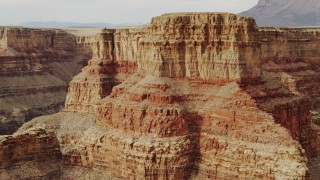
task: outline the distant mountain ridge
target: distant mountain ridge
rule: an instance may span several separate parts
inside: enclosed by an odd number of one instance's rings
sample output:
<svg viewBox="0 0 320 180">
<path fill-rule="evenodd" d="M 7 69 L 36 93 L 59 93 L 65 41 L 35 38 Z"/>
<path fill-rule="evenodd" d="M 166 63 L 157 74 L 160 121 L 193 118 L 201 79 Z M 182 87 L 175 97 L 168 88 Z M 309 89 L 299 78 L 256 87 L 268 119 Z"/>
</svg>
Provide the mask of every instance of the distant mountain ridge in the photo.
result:
<svg viewBox="0 0 320 180">
<path fill-rule="evenodd" d="M 110 28 L 115 27 L 134 26 L 138 26 L 142 24 L 120 24 L 102 23 L 86 23 L 68 22 L 50 21 L 30 21 L 32 22 L 27 22 L 19 24 L 19 26 L 37 28 L 103 28 L 105 27 Z"/>
<path fill-rule="evenodd" d="M 263 26 L 291 27 L 298 26 L 320 26 L 320 0 L 259 0 L 258 4 L 249 10 L 241 13 L 239 15 L 248 16 L 255 18 L 258 25 Z"/>
</svg>

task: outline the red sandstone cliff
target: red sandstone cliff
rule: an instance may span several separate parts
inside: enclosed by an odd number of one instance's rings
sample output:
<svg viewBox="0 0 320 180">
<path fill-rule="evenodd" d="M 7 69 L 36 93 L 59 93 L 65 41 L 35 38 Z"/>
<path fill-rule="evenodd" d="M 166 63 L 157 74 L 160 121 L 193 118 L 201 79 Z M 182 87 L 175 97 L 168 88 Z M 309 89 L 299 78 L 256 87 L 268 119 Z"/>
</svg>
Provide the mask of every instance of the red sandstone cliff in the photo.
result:
<svg viewBox="0 0 320 180">
<path fill-rule="evenodd" d="M 319 65 L 319 29 L 278 29 L 257 27 L 253 19 L 230 14 L 200 13 L 182 13 L 177 14 L 167 14 L 154 18 L 146 28 L 109 30 L 105 29 L 98 34 L 94 50 L 94 57 L 84 69 L 71 81 L 65 105 L 65 112 L 38 118 L 25 124 L 18 132 L 22 133 L 29 128 L 43 128 L 50 132 L 54 132 L 60 144 L 63 157 L 63 164 L 71 169 L 63 171 L 61 177 L 79 177 L 72 169 L 81 167 L 85 173 L 92 170 L 106 173 L 105 177 L 131 179 L 306 179 L 308 174 L 318 170 L 307 163 L 317 159 L 319 146 L 316 132 L 312 131 L 310 109 L 315 109 L 319 103 L 320 70 Z M 98 174 L 94 173 L 87 176 L 96 178 Z"/>
</svg>

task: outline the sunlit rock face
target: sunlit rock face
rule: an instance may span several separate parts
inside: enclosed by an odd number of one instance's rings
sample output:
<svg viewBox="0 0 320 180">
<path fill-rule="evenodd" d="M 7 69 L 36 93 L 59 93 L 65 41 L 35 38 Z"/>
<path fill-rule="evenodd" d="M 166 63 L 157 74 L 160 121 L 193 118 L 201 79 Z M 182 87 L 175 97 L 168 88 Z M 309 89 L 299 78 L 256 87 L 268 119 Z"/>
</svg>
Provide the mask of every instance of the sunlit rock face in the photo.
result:
<svg viewBox="0 0 320 180">
<path fill-rule="evenodd" d="M 308 166 L 308 162 L 318 157 L 318 141 L 316 132 L 312 131 L 310 109 L 315 109 L 319 101 L 320 71 L 318 67 L 320 54 L 318 49 L 320 28 L 301 29 L 257 28 L 253 19 L 225 13 L 178 13 L 164 15 L 153 18 L 150 24 L 144 27 L 125 29 L 103 29 L 97 36 L 93 48 L 93 57 L 85 68 L 71 81 L 66 100 L 64 112 L 35 119 L 25 124 L 18 132 L 22 133 L 31 128 L 42 128 L 49 132 L 54 132 L 60 144 L 63 160 L 62 178 L 78 177 L 79 168 L 91 178 L 150 179 L 306 179 L 309 172 L 314 172 L 314 166 Z M 105 175 L 98 176 L 98 172 Z"/>
</svg>

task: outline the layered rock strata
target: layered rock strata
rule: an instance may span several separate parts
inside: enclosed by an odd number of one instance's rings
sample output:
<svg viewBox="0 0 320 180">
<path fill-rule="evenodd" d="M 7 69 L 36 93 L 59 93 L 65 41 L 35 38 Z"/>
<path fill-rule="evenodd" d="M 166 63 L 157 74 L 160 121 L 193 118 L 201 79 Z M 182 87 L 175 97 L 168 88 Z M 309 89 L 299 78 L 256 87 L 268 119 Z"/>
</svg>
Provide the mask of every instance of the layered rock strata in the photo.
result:
<svg viewBox="0 0 320 180">
<path fill-rule="evenodd" d="M 98 36 L 94 56 L 87 66 L 71 81 L 65 106 L 65 112 L 50 116 L 38 118 L 24 125 L 19 132 L 35 127 L 55 132 L 60 143 L 64 164 L 69 168 L 80 167 L 106 172 L 116 178 L 131 179 L 307 179 L 310 173 L 318 172 L 315 166 L 308 166 L 308 162 L 318 157 L 317 134 L 312 130 L 309 110 L 316 107 L 319 94 L 319 49 L 318 51 L 320 29 L 278 29 L 257 27 L 253 19 L 230 14 L 202 13 L 167 14 L 154 18 L 147 27 L 134 29 L 102 30 Z M 72 177 L 72 171 L 64 172 L 66 177 Z M 66 127 L 79 130 L 71 130 Z"/>
<path fill-rule="evenodd" d="M 51 113 L 55 113 L 62 109 L 65 100 L 68 83 L 80 70 L 92 56 L 92 48 L 82 42 L 77 40 L 75 36 L 64 31 L 60 30 L 17 28 L 19 27 L 0 27 L 0 120 L 0 134 L 11 134 L 26 121 L 38 116 Z"/>
<path fill-rule="evenodd" d="M 30 129 L 22 133 L 17 133 L 13 135 L 0 137 L 0 178 L 5 180 L 6 179 L 40 179 L 55 179 L 61 176 L 60 166 L 61 158 L 61 153 L 58 140 L 52 131 L 50 133 L 43 129 L 34 129 Z"/>
</svg>

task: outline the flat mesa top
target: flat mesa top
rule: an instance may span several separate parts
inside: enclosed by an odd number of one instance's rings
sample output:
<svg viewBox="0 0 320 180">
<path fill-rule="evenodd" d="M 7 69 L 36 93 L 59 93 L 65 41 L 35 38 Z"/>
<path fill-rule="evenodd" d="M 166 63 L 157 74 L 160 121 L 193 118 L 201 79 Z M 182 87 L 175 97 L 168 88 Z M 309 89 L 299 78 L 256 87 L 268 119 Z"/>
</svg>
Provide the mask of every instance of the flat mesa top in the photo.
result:
<svg viewBox="0 0 320 180">
<path fill-rule="evenodd" d="M 240 16 L 232 13 L 224 12 L 178 12 L 176 13 L 166 13 L 160 16 L 188 16 L 203 15 L 207 15 L 205 16 L 212 15 L 212 16 L 219 15 L 225 15 L 229 16 L 231 15 L 236 16 Z"/>
<path fill-rule="evenodd" d="M 101 30 L 101 28 L 64 28 L 62 29 L 68 33 L 72 34 L 76 36 L 80 36 L 95 37 L 97 33 L 99 33 Z"/>
<path fill-rule="evenodd" d="M 207 23 L 216 24 L 228 24 L 232 23 L 241 24 L 246 24 L 250 26 L 255 26 L 255 21 L 254 19 L 250 17 L 246 17 L 238 15 L 232 13 L 212 12 L 184 12 L 180 13 L 168 13 L 152 18 L 151 24 L 172 24 L 176 23 L 195 24 Z"/>
<path fill-rule="evenodd" d="M 248 17 L 235 14 L 226 12 L 178 12 L 176 13 L 166 13 L 159 16 L 154 17 L 153 19 L 156 18 L 170 18 L 187 17 L 187 18 L 194 17 L 219 17 L 236 19 L 249 20 L 253 20 L 253 18 L 252 17 Z"/>
</svg>

